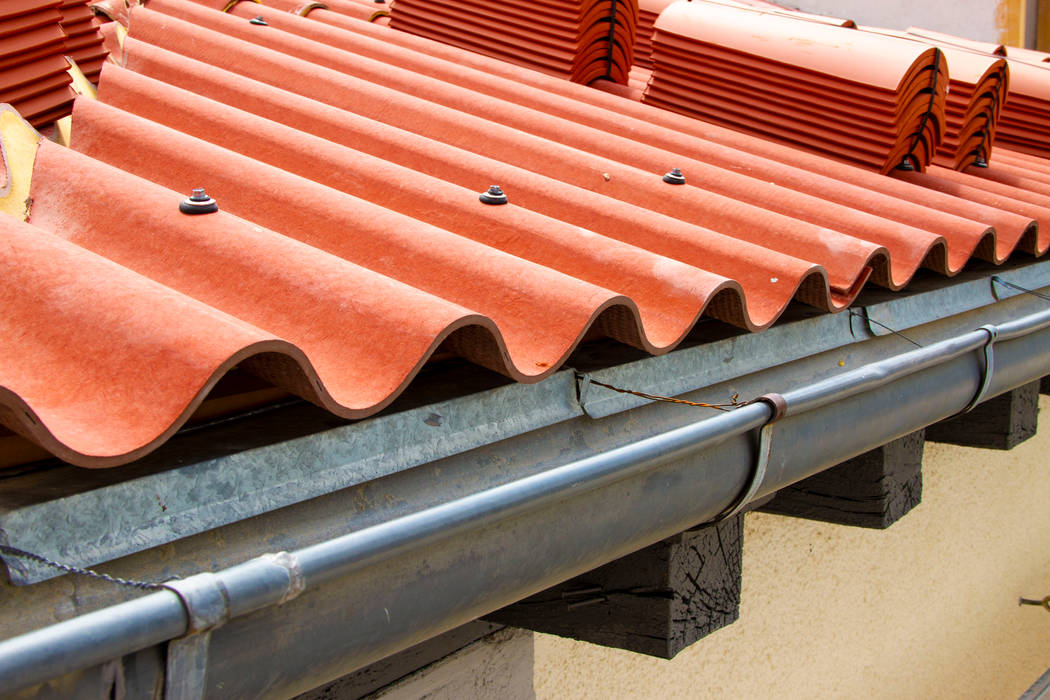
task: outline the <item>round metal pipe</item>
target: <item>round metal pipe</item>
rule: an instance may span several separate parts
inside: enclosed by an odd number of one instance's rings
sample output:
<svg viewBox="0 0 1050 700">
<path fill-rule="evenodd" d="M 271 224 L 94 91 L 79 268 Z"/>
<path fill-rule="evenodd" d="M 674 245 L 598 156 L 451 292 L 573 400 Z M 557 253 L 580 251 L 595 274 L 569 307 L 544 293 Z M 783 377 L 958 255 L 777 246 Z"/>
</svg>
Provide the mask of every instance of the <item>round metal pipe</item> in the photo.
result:
<svg viewBox="0 0 1050 700">
<path fill-rule="evenodd" d="M 99 610 L 4 641 L 0 643 L 0 687 L 6 693 L 29 687 L 70 672 L 80 670 L 179 637 L 187 631 L 188 619 L 180 599 L 174 592 L 165 590 L 131 601 Z"/>
<path fill-rule="evenodd" d="M 593 490 L 657 466 L 671 462 L 691 452 L 712 447 L 727 438 L 762 426 L 769 418 L 772 410 L 765 404 L 757 403 L 522 479 L 309 547 L 296 553 L 308 587 L 344 575 L 350 570 L 367 566 L 381 560 L 476 527 L 482 527 L 500 519 L 512 517 L 527 509 L 545 507 L 583 491 Z"/>
</svg>

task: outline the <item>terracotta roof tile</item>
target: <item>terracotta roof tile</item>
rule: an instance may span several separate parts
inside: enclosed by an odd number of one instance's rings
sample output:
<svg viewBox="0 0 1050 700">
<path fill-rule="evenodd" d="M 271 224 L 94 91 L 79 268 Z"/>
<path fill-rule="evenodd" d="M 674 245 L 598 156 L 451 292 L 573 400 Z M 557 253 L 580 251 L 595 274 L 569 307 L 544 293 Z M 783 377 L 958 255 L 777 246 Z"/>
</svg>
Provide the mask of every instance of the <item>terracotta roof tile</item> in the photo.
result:
<svg viewBox="0 0 1050 700">
<path fill-rule="evenodd" d="M 104 467 L 136 458 L 165 441 L 234 365 L 348 418 L 363 418 L 391 402 L 439 347 L 520 381 L 535 381 L 553 372 L 584 337 L 607 336 L 654 354 L 674 348 L 703 314 L 755 331 L 773 322 L 793 298 L 832 312 L 847 306 L 867 280 L 898 289 L 922 266 L 953 275 L 974 256 L 998 263 L 1017 250 L 1042 254 L 1048 243 L 1035 221 L 1050 223 L 1050 169 L 1043 160 L 999 148 L 993 168 L 882 175 L 359 20 L 329 23 L 332 11 L 312 10 L 305 17 L 242 2 L 226 14 L 182 0 L 152 0 L 149 8 L 134 7 L 122 66 L 108 65 L 102 70 L 98 103 L 81 97 L 74 108 L 71 149 L 42 141 L 34 165 L 30 222 L 0 221 L 0 265 L 18 272 L 0 276 L 1 301 L 10 307 L 0 360 L 0 421 L 69 461 Z M 204 216 L 181 215 L 177 206 L 192 188 L 204 186 L 221 210 Z M 505 188 L 509 205 L 485 206 L 477 195 L 494 183 Z M 672 186 L 661 178 L 672 167 L 682 167 L 687 184 Z M 246 21 L 261 13 L 266 26 Z"/>
<path fill-rule="evenodd" d="M 12 103 L 26 119 L 36 126 L 41 126 L 67 114 L 74 94 L 69 87 L 72 78 L 66 73 L 69 67 L 64 57 L 69 56 L 82 65 L 85 75 L 90 79 L 96 78 L 106 55 L 97 23 L 85 0 L 20 0 L 6 3 L 0 11 L 0 102 Z"/>
<path fill-rule="evenodd" d="M 639 17 L 634 55 L 634 64 L 647 69 L 652 67 L 652 37 L 656 20 L 665 9 L 677 0 L 639 0 Z M 856 27 L 854 20 L 807 13 L 762 0 L 707 0 L 714 3 L 740 8 L 756 10 L 843 27 Z"/>
<path fill-rule="evenodd" d="M 944 135 L 948 69 L 942 52 L 911 42 L 792 17 L 715 3 L 698 1 L 672 4 L 658 16 L 653 44 L 653 76 L 642 99 L 647 103 L 699 117 L 885 172 L 906 161 L 913 169 L 926 169 Z"/>
<path fill-rule="evenodd" d="M 950 88 L 946 101 L 946 133 L 935 160 L 938 165 L 961 170 L 974 163 L 986 163 L 990 161 L 998 125 L 1006 98 L 1009 84 L 1009 72 L 1006 60 L 998 56 L 977 52 L 921 35 L 881 28 L 860 27 L 865 31 L 907 39 L 938 47 L 946 56 L 950 74 Z"/>
<path fill-rule="evenodd" d="M 1050 66 L 1046 62 L 1048 54 L 995 44 L 974 41 L 951 35 L 912 27 L 898 34 L 939 47 L 947 53 L 952 71 L 952 91 L 958 95 L 981 96 L 981 84 L 987 87 L 1008 82 L 1008 94 L 1004 102 L 997 104 L 1000 112 L 991 133 L 995 143 L 1041 157 L 1050 156 Z M 1006 81 L 981 73 L 981 66 L 998 59 L 992 57 L 1006 57 L 1009 76 Z M 987 112 L 989 105 L 978 104 L 971 100 L 970 110 Z M 962 78 L 971 85 L 957 85 L 957 78 Z M 977 75 L 983 75 L 984 81 L 977 81 Z M 957 109 L 962 107 L 957 101 Z"/>
<path fill-rule="evenodd" d="M 637 0 L 572 0 L 568 2 L 555 2 L 548 0 L 504 0 L 497 5 L 473 0 L 398 0 L 391 8 L 391 27 L 499 58 L 586 84 L 600 78 L 626 84 L 632 62 L 638 16 Z"/>
</svg>

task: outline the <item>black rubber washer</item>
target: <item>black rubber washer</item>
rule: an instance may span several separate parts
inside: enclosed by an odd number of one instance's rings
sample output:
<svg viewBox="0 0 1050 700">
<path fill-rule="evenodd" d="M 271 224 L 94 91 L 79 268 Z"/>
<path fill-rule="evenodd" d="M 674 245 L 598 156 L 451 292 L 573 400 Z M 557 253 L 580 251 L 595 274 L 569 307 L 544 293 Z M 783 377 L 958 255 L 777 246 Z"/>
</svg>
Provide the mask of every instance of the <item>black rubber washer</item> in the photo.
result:
<svg viewBox="0 0 1050 700">
<path fill-rule="evenodd" d="M 195 202 L 190 199 L 186 199 L 179 203 L 179 211 L 185 214 L 193 215 L 213 213 L 218 211 L 218 206 L 214 199 L 209 199 L 202 202 Z"/>
<path fill-rule="evenodd" d="M 487 191 L 480 194 L 479 199 L 482 203 L 489 205 L 504 205 L 508 203 L 508 198 L 501 188 L 493 186 Z"/>
</svg>

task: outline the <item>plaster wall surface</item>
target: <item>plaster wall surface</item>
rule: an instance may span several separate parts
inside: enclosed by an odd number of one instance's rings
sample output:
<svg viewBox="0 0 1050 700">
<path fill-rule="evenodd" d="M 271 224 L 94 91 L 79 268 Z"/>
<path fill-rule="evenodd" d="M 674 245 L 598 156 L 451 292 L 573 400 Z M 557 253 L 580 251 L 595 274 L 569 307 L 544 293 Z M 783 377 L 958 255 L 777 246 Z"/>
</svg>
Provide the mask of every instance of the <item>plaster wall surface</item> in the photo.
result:
<svg viewBox="0 0 1050 700">
<path fill-rule="evenodd" d="M 460 700 L 467 698 L 498 698 L 502 700 L 531 700 L 535 698 L 532 681 L 533 663 L 533 636 L 530 632 L 508 628 L 496 632 L 368 696 L 367 700 Z M 334 700 L 360 697 L 353 694 L 342 694 L 335 690 L 328 698 Z"/>
<path fill-rule="evenodd" d="M 876 2 L 869 0 L 788 0 L 780 4 L 810 12 L 852 19 L 860 24 L 899 29 L 916 26 L 990 42 L 999 42 L 1009 3 L 1004 0 L 954 0 L 950 2 L 916 2 L 912 0 L 880 0 Z"/>
<path fill-rule="evenodd" d="M 1050 592 L 1050 424 L 1045 424 L 1036 436 L 1007 453 L 926 443 L 923 503 L 886 531 L 863 530 L 759 513 L 746 516 L 743 562 L 743 588 L 740 620 L 666 661 L 540 634 L 535 635 L 535 683 L 537 698 L 565 700 L 573 698 L 888 698 L 1018 698 L 1050 665 L 1050 612 L 1035 606 L 1018 607 L 1018 597 L 1041 598 Z M 1050 400 L 1040 397 L 1045 422 Z"/>
</svg>

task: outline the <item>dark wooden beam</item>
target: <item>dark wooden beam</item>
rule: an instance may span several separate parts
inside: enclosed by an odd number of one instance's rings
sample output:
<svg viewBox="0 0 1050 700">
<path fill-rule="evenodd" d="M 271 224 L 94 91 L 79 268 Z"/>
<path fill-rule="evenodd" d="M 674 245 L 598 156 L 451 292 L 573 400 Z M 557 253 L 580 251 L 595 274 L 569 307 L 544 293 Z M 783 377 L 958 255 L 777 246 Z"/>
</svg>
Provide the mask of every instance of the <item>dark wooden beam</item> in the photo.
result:
<svg viewBox="0 0 1050 700">
<path fill-rule="evenodd" d="M 852 526 L 886 529 L 921 502 L 922 487 L 923 431 L 918 431 L 851 459 L 781 490 L 760 511 Z"/>
<path fill-rule="evenodd" d="M 1034 436 L 1037 429 L 1038 398 L 1042 381 L 1035 381 L 979 404 L 973 411 L 947 419 L 926 428 L 926 440 L 965 446 L 1007 450 Z"/>
<path fill-rule="evenodd" d="M 686 531 L 488 615 L 485 620 L 670 659 L 684 648 L 710 633 L 735 621 L 739 615 L 743 521 L 742 513 L 718 524 Z"/>
</svg>

